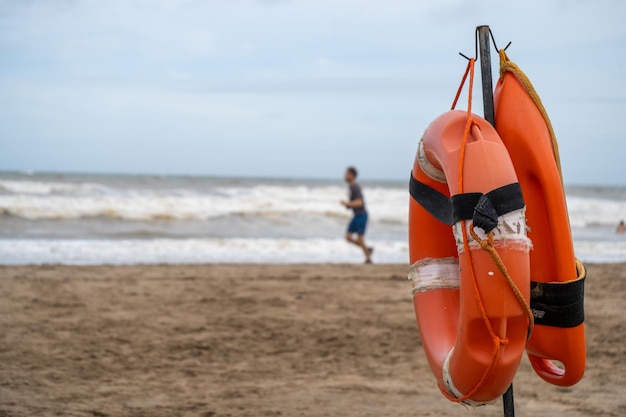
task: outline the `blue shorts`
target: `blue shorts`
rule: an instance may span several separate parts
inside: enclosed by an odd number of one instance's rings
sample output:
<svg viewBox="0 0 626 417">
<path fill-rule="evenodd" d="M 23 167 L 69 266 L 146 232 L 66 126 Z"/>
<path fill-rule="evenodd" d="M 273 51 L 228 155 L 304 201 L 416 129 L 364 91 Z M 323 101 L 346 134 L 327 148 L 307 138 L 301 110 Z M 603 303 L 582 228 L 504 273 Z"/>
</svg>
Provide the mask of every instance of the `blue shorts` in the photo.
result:
<svg viewBox="0 0 626 417">
<path fill-rule="evenodd" d="M 364 235 L 365 233 L 368 217 L 367 213 L 363 214 L 355 215 L 351 221 L 348 226 L 347 233 L 355 233 L 359 235 Z"/>
</svg>

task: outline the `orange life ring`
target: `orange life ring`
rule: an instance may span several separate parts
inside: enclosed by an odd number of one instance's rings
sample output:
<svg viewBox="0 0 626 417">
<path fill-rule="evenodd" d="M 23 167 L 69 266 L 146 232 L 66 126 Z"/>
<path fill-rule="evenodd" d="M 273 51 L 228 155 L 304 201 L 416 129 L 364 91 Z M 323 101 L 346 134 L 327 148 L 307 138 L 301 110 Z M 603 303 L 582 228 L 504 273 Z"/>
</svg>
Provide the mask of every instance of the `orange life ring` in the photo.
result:
<svg viewBox="0 0 626 417">
<path fill-rule="evenodd" d="M 583 302 L 585 268 L 575 258 L 555 136 L 544 108 L 530 81 L 517 66 L 508 59 L 505 52 L 500 50 L 501 76 L 495 88 L 495 115 L 497 131 L 511 156 L 527 206 L 528 236 L 533 242 L 534 249 L 530 254 L 530 268 L 532 280 L 531 303 L 536 325 L 526 347 L 531 364 L 540 377 L 553 384 L 563 386 L 573 385 L 581 379 L 585 370 L 585 336 Z M 552 361 L 559 361 L 563 366 L 556 366 Z"/>
<path fill-rule="evenodd" d="M 529 250 L 531 245 L 526 233 L 525 209 L 516 174 L 508 152 L 495 130 L 487 121 L 468 112 L 454 110 L 440 116 L 428 126 L 420 143 L 411 176 L 411 199 L 409 209 L 409 243 L 411 268 L 408 276 L 412 281 L 415 313 L 427 359 L 443 394 L 451 400 L 473 405 L 491 402 L 504 393 L 513 379 L 522 358 L 532 318 L 527 304 L 530 296 Z M 493 256 L 501 260 L 500 268 Z"/>
</svg>

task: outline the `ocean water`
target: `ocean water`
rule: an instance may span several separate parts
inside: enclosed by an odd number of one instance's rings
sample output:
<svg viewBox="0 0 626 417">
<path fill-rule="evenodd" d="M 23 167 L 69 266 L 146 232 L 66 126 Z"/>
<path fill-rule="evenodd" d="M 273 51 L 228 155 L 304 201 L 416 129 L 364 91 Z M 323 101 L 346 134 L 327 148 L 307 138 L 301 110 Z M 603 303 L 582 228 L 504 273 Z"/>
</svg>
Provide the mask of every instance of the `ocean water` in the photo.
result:
<svg viewBox="0 0 626 417">
<path fill-rule="evenodd" d="M 338 203 L 347 197 L 347 186 L 341 181 L 214 178 L 158 176 L 84 175 L 0 173 L 0 264 L 48 264 L 237 263 L 359 263 L 363 260 L 360 251 L 342 239 L 351 214 Z M 568 187 L 567 194 L 570 218 L 577 256 L 585 262 L 626 262 L 626 236 L 615 233 L 616 222 L 626 217 L 626 188 L 590 187 Z M 362 183 L 370 218 L 366 239 L 375 248 L 374 261 L 380 263 L 408 263 L 408 182 L 366 182 Z"/>
</svg>

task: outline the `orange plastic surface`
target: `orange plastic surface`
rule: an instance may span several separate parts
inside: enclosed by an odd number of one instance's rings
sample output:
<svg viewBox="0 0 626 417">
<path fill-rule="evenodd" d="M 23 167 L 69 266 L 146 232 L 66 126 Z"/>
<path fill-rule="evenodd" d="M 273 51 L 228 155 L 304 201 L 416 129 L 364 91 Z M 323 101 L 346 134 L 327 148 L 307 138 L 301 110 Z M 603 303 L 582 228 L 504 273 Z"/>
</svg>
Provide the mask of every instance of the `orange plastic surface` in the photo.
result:
<svg viewBox="0 0 626 417">
<path fill-rule="evenodd" d="M 497 84 L 495 91 L 495 118 L 497 131 L 509 152 L 519 180 L 527 207 L 528 236 L 532 241 L 534 248 L 530 254 L 531 281 L 542 282 L 569 282 L 578 278 L 564 190 L 552 147 L 550 133 L 542 115 L 526 90 L 514 74 L 507 72 Z M 563 328 L 541 325 L 536 325 L 526 347 L 531 364 L 538 375 L 546 381 L 559 386 L 570 386 L 579 381 L 584 374 L 586 359 L 584 323 L 572 328 Z M 555 361 L 560 362 L 560 366 L 555 365 Z"/>
<path fill-rule="evenodd" d="M 456 388 L 463 394 L 474 392 L 468 399 L 479 402 L 489 402 L 503 394 L 511 383 L 524 353 L 528 324 L 526 315 L 488 253 L 479 248 L 458 254 L 455 240 L 451 227 L 437 220 L 411 198 L 409 209 L 409 240 L 411 264 L 427 259 L 457 257 L 460 261 L 460 289 L 437 289 L 415 293 L 414 298 L 415 313 L 427 359 L 442 391 L 449 397 L 450 393 L 446 391 L 442 371 L 443 362 L 450 351 L 450 376 Z M 466 145 L 463 168 L 463 193 L 480 192 L 485 194 L 500 187 L 518 182 L 514 168 L 507 151 L 493 127 L 481 117 L 473 115 L 477 128 L 472 129 Z M 422 171 L 417 156 L 411 173 L 415 178 L 447 196 L 458 194 L 459 158 L 467 115 L 465 111 L 451 111 L 433 120 L 423 136 L 425 154 L 432 165 L 444 172 L 448 183 L 444 184 L 431 179 Z M 497 248 L 513 280 L 528 303 L 530 286 L 529 255 L 527 250 L 514 247 Z M 471 273 L 472 269 L 487 317 L 498 337 L 509 340 L 507 344 L 497 347 L 488 332 L 475 295 Z"/>
</svg>

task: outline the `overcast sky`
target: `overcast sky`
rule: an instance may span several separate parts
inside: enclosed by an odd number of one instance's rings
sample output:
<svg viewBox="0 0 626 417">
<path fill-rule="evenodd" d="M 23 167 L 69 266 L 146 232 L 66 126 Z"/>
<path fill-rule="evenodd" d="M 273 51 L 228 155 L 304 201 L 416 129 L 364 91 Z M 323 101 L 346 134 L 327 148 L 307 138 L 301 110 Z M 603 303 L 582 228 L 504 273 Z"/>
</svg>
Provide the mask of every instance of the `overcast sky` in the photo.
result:
<svg viewBox="0 0 626 417">
<path fill-rule="evenodd" d="M 559 140 L 566 184 L 626 185 L 626 2 L 620 0 L 586 1 L 567 0 L 493 1 L 431 0 L 301 0 L 0 0 L 0 170 L 14 170 L 329 178 L 340 177 L 348 164 L 359 166 L 363 179 L 408 179 L 418 140 L 430 121 L 449 108 L 467 62 L 457 52 L 473 55 L 475 26 L 489 24 L 500 48 L 513 41 L 507 53 L 531 78 L 550 115 Z M 478 76 L 475 96 L 481 95 Z M 473 107 L 481 114 L 479 100 Z"/>
</svg>

